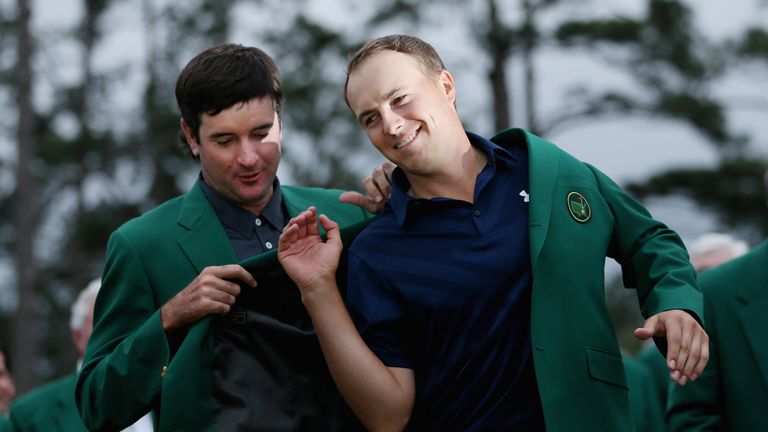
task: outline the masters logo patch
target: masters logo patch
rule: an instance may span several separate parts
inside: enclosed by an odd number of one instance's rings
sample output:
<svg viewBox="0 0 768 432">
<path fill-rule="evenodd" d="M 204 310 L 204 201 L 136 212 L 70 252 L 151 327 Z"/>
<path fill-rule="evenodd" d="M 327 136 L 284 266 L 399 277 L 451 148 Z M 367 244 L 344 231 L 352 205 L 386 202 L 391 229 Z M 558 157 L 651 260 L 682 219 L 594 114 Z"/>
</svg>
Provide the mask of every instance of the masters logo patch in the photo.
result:
<svg viewBox="0 0 768 432">
<path fill-rule="evenodd" d="M 579 223 L 585 223 L 590 220 L 592 211 L 588 202 L 584 196 L 577 192 L 573 191 L 568 193 L 567 198 L 567 207 L 572 217 Z"/>
</svg>

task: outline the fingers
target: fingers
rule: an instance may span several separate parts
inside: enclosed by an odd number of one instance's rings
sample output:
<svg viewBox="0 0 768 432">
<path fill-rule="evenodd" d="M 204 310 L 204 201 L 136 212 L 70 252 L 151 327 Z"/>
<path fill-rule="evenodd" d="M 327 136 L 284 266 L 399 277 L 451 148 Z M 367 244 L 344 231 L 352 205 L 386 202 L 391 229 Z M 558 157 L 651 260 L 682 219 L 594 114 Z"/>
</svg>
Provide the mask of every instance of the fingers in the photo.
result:
<svg viewBox="0 0 768 432">
<path fill-rule="evenodd" d="M 392 174 L 396 166 L 395 164 L 389 161 L 383 163 L 381 167 L 389 181 L 390 185 L 391 184 Z"/>
<path fill-rule="evenodd" d="M 205 297 L 214 297 L 216 291 L 221 291 L 227 294 L 236 296 L 239 295 L 241 289 L 237 281 L 242 274 L 239 270 L 247 274 L 247 272 L 238 265 L 227 265 L 225 266 L 214 266 L 205 268 L 198 276 L 197 281 L 197 285 L 201 295 Z"/>
<path fill-rule="evenodd" d="M 688 379 L 693 380 L 693 374 L 695 373 L 695 369 L 699 361 L 702 349 L 700 342 L 701 336 L 693 331 L 689 337 L 691 341 L 687 350 L 684 343 L 680 350 L 681 356 L 679 360 L 680 370 L 681 374 Z M 682 353 L 687 352 L 687 355 L 683 364 Z"/>
<path fill-rule="evenodd" d="M 366 196 L 354 191 L 343 192 L 339 197 L 339 201 L 343 203 L 353 204 L 371 213 L 378 214 L 384 208 L 385 200 L 379 195 L 376 197 Z"/>
<path fill-rule="evenodd" d="M 704 333 L 701 343 L 701 349 L 698 361 L 695 366 L 692 374 L 691 375 L 691 379 L 695 381 L 703 372 L 705 367 L 708 362 L 710 356 L 709 349 L 709 339 L 708 334 Z"/>
<path fill-rule="evenodd" d="M 339 228 L 338 224 L 322 213 L 319 217 L 320 224 L 321 224 L 327 235 L 327 241 L 341 242 L 341 237 Z"/>
<path fill-rule="evenodd" d="M 679 341 L 678 354 L 676 360 L 677 369 L 682 376 L 681 380 L 679 381 L 683 386 L 692 372 L 694 366 L 698 360 L 698 356 L 700 352 L 700 347 L 692 345 L 694 335 L 689 326 L 686 326 L 685 323 L 681 323 L 679 332 L 680 334 Z"/>
<path fill-rule="evenodd" d="M 201 272 L 200 277 L 212 276 L 214 278 L 221 280 L 236 281 L 240 281 L 252 287 L 254 287 L 258 284 L 252 274 L 239 265 L 235 264 L 228 265 L 207 267 Z M 231 282 L 225 286 L 222 284 L 222 289 L 232 288 L 232 286 L 237 287 L 237 291 L 236 296 L 239 292 L 239 285 L 235 282 Z"/>
<path fill-rule="evenodd" d="M 225 290 L 216 289 L 212 289 L 206 293 L 205 298 L 207 301 L 211 302 L 211 306 L 213 313 L 222 314 L 228 313 L 231 307 L 235 303 L 237 296 Z"/>
<path fill-rule="evenodd" d="M 370 205 L 376 203 L 372 203 L 372 198 L 367 197 L 363 195 L 358 192 L 352 191 L 348 191 L 343 193 L 339 196 L 339 202 L 345 203 L 352 204 L 367 210 Z"/>
<path fill-rule="evenodd" d="M 252 286 L 256 285 L 256 279 L 241 266 L 234 265 L 213 266 L 207 267 L 187 286 L 168 301 L 161 309 L 161 319 L 163 327 L 167 332 L 172 332 L 178 329 L 189 325 L 208 315 L 228 313 L 241 291 L 241 287 L 236 281 L 240 280 Z"/>
<path fill-rule="evenodd" d="M 316 213 L 316 209 L 313 205 L 305 211 L 300 214 L 301 222 L 297 224 L 298 226 L 298 238 L 301 239 L 308 237 L 309 235 L 318 234 Z"/>
<path fill-rule="evenodd" d="M 687 359 L 688 352 L 686 348 L 682 363 L 680 358 L 681 348 L 682 330 L 674 326 L 670 326 L 671 328 L 666 332 L 667 342 L 667 363 L 670 370 L 670 378 L 679 384 L 684 385 L 685 379 L 681 372 L 684 365 L 684 360 Z"/>
<path fill-rule="evenodd" d="M 669 310 L 655 315 L 647 320 L 644 328 L 636 330 L 635 334 L 641 333 L 647 335 L 644 331 L 648 329 L 651 320 L 656 319 L 655 331 L 652 336 L 666 336 L 667 342 L 667 364 L 670 371 L 670 378 L 680 385 L 685 385 L 688 380 L 695 380 L 700 376 L 709 358 L 709 339 L 706 333 L 693 316 L 682 310 Z"/>
<path fill-rule="evenodd" d="M 641 340 L 646 340 L 652 337 L 653 332 L 647 328 L 641 327 L 642 328 L 637 328 L 633 333 L 635 337 Z"/>
<path fill-rule="evenodd" d="M 644 322 L 643 327 L 637 328 L 633 333 L 637 338 L 642 340 L 646 340 L 654 336 L 656 332 L 656 328 L 658 321 L 657 316 L 653 316 Z"/>
<path fill-rule="evenodd" d="M 290 245 L 297 241 L 298 237 L 298 227 L 294 222 L 293 224 L 293 218 L 284 229 L 278 240 L 278 252 L 281 256 L 284 251 L 290 247 Z"/>
<path fill-rule="evenodd" d="M 371 179 L 369 187 L 365 187 L 366 183 L 364 180 L 364 186 L 365 190 L 370 196 L 374 197 L 378 195 L 381 197 L 381 200 L 388 198 L 391 194 L 391 173 L 394 168 L 394 165 L 390 163 L 391 168 L 387 169 L 387 164 L 377 167 L 369 178 Z"/>
<path fill-rule="evenodd" d="M 362 185 L 366 195 L 351 191 L 341 194 L 339 198 L 340 202 L 356 205 L 372 213 L 378 213 L 383 209 L 384 204 L 391 194 L 392 173 L 396 166 L 390 162 L 386 162 L 373 170 L 372 174 L 363 179 Z"/>
<path fill-rule="evenodd" d="M 317 210 L 315 207 L 310 207 L 311 214 L 309 216 L 306 226 L 306 234 L 309 236 L 319 236 L 320 234 L 318 223 Z"/>
<path fill-rule="evenodd" d="M 678 360 L 678 368 L 683 376 L 689 379 L 694 380 L 700 376 L 709 358 L 709 338 L 705 331 L 692 317 L 688 316 L 683 323 L 683 341 Z M 684 354 L 687 350 L 688 355 L 684 358 Z M 685 340 L 691 340 L 687 345 Z"/>
<path fill-rule="evenodd" d="M 206 311 L 206 314 L 223 315 L 227 314 L 235 303 L 238 296 L 241 292 L 241 287 L 238 281 L 244 282 L 252 287 L 256 286 L 256 282 L 252 275 L 240 265 L 226 265 L 220 266 L 209 267 L 203 270 L 199 276 L 199 289 L 198 294 L 194 297 L 200 305 L 200 309 Z"/>
<path fill-rule="evenodd" d="M 308 209 L 300 213 L 289 221 L 283 231 L 284 233 L 291 229 L 295 230 L 296 239 L 305 238 L 309 230 L 308 225 L 312 224 L 316 224 L 316 208 L 311 205 Z"/>
</svg>

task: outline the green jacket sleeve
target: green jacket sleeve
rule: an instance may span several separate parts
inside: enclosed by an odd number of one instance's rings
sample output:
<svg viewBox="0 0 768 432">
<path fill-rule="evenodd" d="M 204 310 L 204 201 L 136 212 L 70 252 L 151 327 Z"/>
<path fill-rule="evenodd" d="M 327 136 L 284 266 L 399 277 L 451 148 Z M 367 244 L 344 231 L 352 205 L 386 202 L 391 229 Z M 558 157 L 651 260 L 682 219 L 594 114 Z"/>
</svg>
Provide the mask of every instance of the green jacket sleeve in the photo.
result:
<svg viewBox="0 0 768 432">
<path fill-rule="evenodd" d="M 615 217 L 614 231 L 607 254 L 621 265 L 624 285 L 636 289 L 642 315 L 646 318 L 666 310 L 677 309 L 687 310 L 703 325 L 703 300 L 696 283 L 696 273 L 690 263 L 684 244 L 678 235 L 662 223 L 652 218 L 643 205 L 625 192 L 610 179 L 595 168 L 590 166 L 594 174 L 601 192 Z"/>
<path fill-rule="evenodd" d="M 79 411 L 87 427 L 92 430 L 119 430 L 131 424 L 151 409 L 161 390 L 163 368 L 169 362 L 169 345 L 160 320 L 159 306 L 154 297 L 141 260 L 129 240 L 120 230 L 110 237 L 107 250 L 107 256 L 102 285 L 94 312 L 94 329 L 88 345 L 85 360 L 76 385 L 76 400 Z"/>
</svg>

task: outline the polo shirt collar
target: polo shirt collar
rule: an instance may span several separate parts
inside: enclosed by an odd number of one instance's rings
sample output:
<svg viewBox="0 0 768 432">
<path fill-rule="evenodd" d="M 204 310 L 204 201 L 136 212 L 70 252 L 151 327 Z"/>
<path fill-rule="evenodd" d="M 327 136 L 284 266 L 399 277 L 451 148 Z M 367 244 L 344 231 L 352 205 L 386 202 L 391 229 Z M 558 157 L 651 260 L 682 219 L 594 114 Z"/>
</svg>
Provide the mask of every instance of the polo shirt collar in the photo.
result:
<svg viewBox="0 0 768 432">
<path fill-rule="evenodd" d="M 398 225 L 402 227 L 405 222 L 409 209 L 416 202 L 430 200 L 412 197 L 406 193 L 410 188 L 410 184 L 406 176 L 399 167 L 394 170 L 392 180 L 392 191 L 389 203 L 395 216 Z M 489 165 L 494 166 L 500 163 L 504 164 L 513 162 L 518 159 L 512 152 L 481 136 L 470 132 L 466 132 L 471 144 L 479 149 L 486 154 Z M 434 200 L 441 200 L 444 198 L 434 198 Z"/>
<path fill-rule="evenodd" d="M 245 209 L 219 193 L 206 183 L 201 174 L 199 178 L 201 186 L 204 192 L 215 212 L 218 216 L 222 224 L 236 231 L 241 234 L 248 236 L 253 230 L 256 217 L 258 217 L 265 220 L 280 231 L 284 225 L 282 206 L 282 195 L 279 181 L 276 177 L 273 183 L 273 193 L 270 199 L 259 215 L 257 215 Z"/>
</svg>

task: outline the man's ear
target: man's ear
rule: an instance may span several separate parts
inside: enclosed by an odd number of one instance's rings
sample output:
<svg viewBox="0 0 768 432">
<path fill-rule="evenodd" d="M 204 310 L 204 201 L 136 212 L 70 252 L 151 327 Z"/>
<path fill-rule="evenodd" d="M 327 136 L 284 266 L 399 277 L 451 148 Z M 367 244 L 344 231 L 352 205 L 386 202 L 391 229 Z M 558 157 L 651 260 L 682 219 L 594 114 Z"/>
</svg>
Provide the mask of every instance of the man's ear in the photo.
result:
<svg viewBox="0 0 768 432">
<path fill-rule="evenodd" d="M 194 157 L 199 157 L 199 148 L 198 150 L 199 145 L 191 128 L 185 121 L 182 117 L 180 120 L 180 126 L 184 134 L 186 140 L 191 152 Z"/>
<path fill-rule="evenodd" d="M 456 99 L 456 90 L 454 80 L 452 76 L 448 70 L 444 69 L 440 72 L 439 79 L 439 83 L 441 87 L 451 103 L 455 103 Z"/>
<path fill-rule="evenodd" d="M 75 330 L 71 332 L 71 337 L 79 358 L 82 359 L 84 356 L 88 340 L 84 338 L 83 330 Z"/>
</svg>

